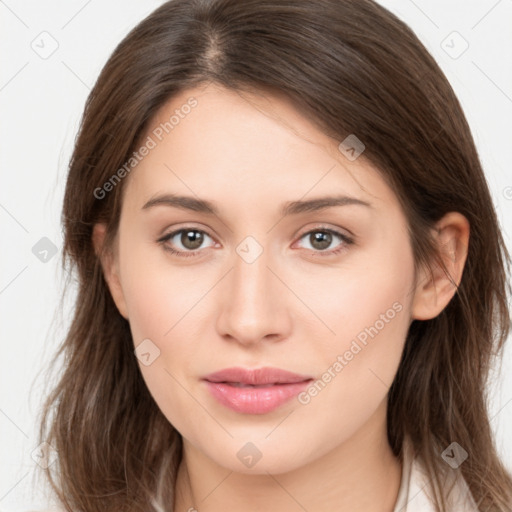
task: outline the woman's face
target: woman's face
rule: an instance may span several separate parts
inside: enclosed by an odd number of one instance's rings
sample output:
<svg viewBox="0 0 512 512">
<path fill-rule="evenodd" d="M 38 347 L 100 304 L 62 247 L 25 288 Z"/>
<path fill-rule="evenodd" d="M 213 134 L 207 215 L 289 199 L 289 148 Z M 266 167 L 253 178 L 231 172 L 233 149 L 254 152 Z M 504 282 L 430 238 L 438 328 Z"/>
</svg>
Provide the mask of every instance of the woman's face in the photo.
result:
<svg viewBox="0 0 512 512">
<path fill-rule="evenodd" d="M 282 96 L 243 94 L 211 85 L 183 91 L 159 111 L 141 142 L 148 149 L 139 151 L 139 163 L 126 179 L 115 257 L 109 284 L 120 312 L 129 320 L 142 376 L 161 411 L 183 436 L 186 447 L 205 459 L 236 472 L 277 474 L 303 466 L 359 436 L 372 440 L 384 438 L 387 393 L 397 370 L 408 327 L 414 315 L 414 268 L 406 221 L 395 194 L 363 156 L 356 159 L 360 145 L 342 153 L 338 141 L 323 135 Z M 249 370 L 272 367 L 300 375 L 295 379 L 274 373 L 238 374 L 212 376 L 215 372 L 236 367 Z M 341 200 L 335 205 L 327 205 L 327 198 Z"/>
</svg>

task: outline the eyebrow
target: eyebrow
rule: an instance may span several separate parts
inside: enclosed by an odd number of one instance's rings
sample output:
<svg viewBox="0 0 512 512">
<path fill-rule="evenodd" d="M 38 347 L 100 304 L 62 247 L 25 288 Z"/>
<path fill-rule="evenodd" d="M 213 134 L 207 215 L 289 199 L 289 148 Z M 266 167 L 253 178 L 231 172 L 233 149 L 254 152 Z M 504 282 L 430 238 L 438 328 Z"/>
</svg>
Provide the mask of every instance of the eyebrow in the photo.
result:
<svg viewBox="0 0 512 512">
<path fill-rule="evenodd" d="M 329 196 L 306 200 L 290 201 L 283 204 L 280 211 L 282 216 L 296 215 L 302 213 L 318 211 L 337 206 L 358 205 L 372 208 L 371 204 L 363 200 L 354 197 L 343 195 L 337 196 Z M 158 206 L 166 206 L 179 208 L 216 216 L 220 215 L 219 209 L 213 202 L 189 196 L 184 196 L 172 194 L 163 194 L 154 197 L 146 202 L 142 208 L 143 210 Z"/>
</svg>

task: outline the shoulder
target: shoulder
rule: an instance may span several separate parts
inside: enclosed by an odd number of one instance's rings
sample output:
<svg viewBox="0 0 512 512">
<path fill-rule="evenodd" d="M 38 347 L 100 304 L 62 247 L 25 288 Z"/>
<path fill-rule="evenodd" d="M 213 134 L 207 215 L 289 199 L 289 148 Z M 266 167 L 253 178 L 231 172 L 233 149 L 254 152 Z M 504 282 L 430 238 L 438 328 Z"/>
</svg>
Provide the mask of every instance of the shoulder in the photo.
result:
<svg viewBox="0 0 512 512">
<path fill-rule="evenodd" d="M 417 457 L 413 457 L 411 447 L 406 441 L 404 444 L 404 454 L 402 475 L 402 479 L 396 504 L 393 512 L 435 512 L 434 502 L 430 486 L 430 478 L 421 460 Z M 461 476 L 454 473 L 453 479 L 447 478 L 445 482 L 447 495 L 446 498 L 448 506 L 448 510 L 455 510 L 459 512 L 478 512 L 478 508 L 465 481 Z"/>
</svg>

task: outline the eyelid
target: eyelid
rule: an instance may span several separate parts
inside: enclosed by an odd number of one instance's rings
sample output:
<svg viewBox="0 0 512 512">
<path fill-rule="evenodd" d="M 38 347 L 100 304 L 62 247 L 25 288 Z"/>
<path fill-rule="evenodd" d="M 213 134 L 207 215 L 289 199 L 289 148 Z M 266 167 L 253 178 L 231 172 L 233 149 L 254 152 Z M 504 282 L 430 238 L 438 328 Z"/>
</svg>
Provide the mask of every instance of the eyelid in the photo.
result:
<svg viewBox="0 0 512 512">
<path fill-rule="evenodd" d="M 157 242 L 163 242 L 167 241 L 171 239 L 178 234 L 185 231 L 196 231 L 205 235 L 212 239 L 216 243 L 218 243 L 215 237 L 210 234 L 207 230 L 194 226 L 185 226 L 183 227 L 177 228 L 163 235 L 158 239 L 157 238 Z M 194 252 L 192 251 L 186 251 L 189 252 Z"/>
<path fill-rule="evenodd" d="M 355 241 L 357 238 L 353 232 L 346 228 L 338 226 L 320 222 L 312 226 L 310 225 L 306 228 L 298 230 L 294 236 L 295 237 L 300 238 L 307 234 L 311 232 L 324 230 L 326 231 L 335 233 Z"/>
<path fill-rule="evenodd" d="M 348 229 L 321 223 L 311 227 L 309 226 L 303 230 L 299 230 L 295 236 L 298 238 L 302 238 L 306 234 L 317 231 L 326 231 L 345 236 L 345 237 L 355 239 L 355 235 Z"/>
</svg>

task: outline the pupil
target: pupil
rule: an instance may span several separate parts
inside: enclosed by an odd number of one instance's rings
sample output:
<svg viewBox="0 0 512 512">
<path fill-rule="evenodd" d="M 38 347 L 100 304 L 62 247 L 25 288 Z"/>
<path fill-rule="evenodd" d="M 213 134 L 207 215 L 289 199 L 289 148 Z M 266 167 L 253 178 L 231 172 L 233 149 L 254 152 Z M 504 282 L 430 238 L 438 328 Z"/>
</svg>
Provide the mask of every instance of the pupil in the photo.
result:
<svg viewBox="0 0 512 512">
<path fill-rule="evenodd" d="M 332 235 L 327 232 L 316 232 L 309 237 L 313 247 L 322 250 L 328 247 L 332 240 Z"/>
<path fill-rule="evenodd" d="M 187 231 L 182 233 L 181 240 L 184 247 L 191 250 L 196 249 L 201 246 L 203 239 L 203 234 L 197 231 Z"/>
</svg>

